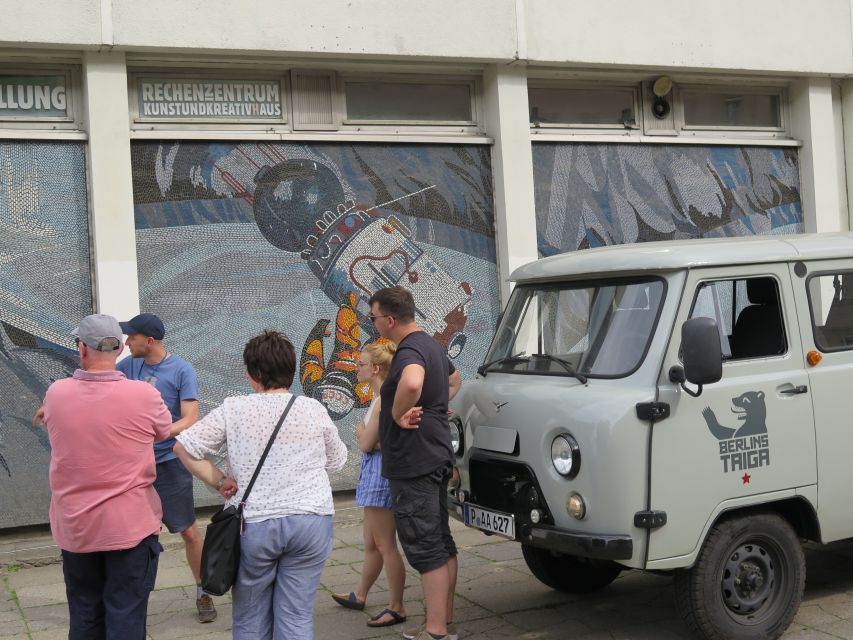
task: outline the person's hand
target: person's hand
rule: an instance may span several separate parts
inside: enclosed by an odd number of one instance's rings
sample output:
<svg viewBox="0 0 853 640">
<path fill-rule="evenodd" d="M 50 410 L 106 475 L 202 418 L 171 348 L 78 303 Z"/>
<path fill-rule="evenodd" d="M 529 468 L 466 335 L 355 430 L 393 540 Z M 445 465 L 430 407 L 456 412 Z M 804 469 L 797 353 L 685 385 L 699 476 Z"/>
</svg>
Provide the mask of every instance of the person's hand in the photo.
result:
<svg viewBox="0 0 853 640">
<path fill-rule="evenodd" d="M 455 412 L 454 413 L 454 409 L 450 408 L 448 408 L 447 413 L 448 417 L 453 416 Z"/>
<path fill-rule="evenodd" d="M 419 424 L 423 411 L 422 407 L 416 406 L 406 411 L 397 423 L 402 429 L 415 429 L 419 428 Z"/>
<path fill-rule="evenodd" d="M 44 420 L 45 410 L 43 405 L 38 409 L 33 417 L 32 421 L 33 427 L 46 426 Z"/>
<path fill-rule="evenodd" d="M 237 490 L 237 483 L 235 479 L 229 476 L 228 478 L 227 476 L 218 490 L 220 494 L 223 498 L 228 499 L 232 497 L 236 494 Z"/>
</svg>

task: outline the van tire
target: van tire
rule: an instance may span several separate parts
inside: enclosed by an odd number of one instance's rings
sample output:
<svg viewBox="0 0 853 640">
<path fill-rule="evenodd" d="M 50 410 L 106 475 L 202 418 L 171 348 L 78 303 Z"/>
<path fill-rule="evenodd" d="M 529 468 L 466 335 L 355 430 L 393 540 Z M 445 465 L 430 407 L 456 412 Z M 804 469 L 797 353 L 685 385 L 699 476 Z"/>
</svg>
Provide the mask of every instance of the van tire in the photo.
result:
<svg viewBox="0 0 853 640">
<path fill-rule="evenodd" d="M 522 544 L 522 552 L 527 565 L 534 577 L 550 588 L 569 593 L 585 593 L 601 589 L 611 583 L 622 571 L 622 567 L 610 561 L 602 560 L 594 560 L 558 553 L 528 545 Z"/>
<path fill-rule="evenodd" d="M 763 513 L 755 515 L 736 517 L 717 523 L 708 534 L 693 568 L 676 573 L 674 584 L 677 607 L 688 625 L 698 634 L 710 640 L 772 640 L 782 635 L 796 614 L 801 601 L 805 580 L 805 563 L 803 550 L 795 531 L 786 520 L 776 514 Z M 740 588 L 746 579 L 750 581 L 748 586 Z"/>
</svg>

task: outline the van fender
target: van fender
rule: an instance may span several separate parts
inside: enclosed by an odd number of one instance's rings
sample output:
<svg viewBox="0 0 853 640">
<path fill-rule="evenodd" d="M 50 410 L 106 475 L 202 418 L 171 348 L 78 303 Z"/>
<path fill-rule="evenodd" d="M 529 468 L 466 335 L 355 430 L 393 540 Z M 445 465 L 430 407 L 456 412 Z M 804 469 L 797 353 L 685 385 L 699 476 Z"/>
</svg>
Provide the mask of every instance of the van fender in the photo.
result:
<svg viewBox="0 0 853 640">
<path fill-rule="evenodd" d="M 722 518 L 737 513 L 742 513 L 751 511 L 772 512 L 778 513 L 788 520 L 801 538 L 817 541 L 821 540 L 820 527 L 815 506 L 817 499 L 817 485 L 807 486 L 729 499 L 718 504 L 706 522 L 699 538 L 690 553 L 683 555 L 650 560 L 646 565 L 646 570 L 669 570 L 689 568 L 695 563 L 702 546 L 712 527 Z"/>
</svg>

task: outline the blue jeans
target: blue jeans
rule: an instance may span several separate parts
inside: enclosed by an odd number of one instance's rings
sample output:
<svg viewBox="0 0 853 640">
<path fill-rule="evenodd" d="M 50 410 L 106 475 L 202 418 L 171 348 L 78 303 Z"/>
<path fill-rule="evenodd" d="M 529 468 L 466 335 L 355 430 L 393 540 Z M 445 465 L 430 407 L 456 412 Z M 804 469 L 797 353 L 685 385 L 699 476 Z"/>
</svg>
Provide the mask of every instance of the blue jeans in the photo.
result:
<svg viewBox="0 0 853 640">
<path fill-rule="evenodd" d="M 310 515 L 292 515 L 253 523 L 247 523 L 241 540 L 240 565 L 236 582 L 232 589 L 233 640 L 313 640 L 313 607 L 322 571 L 332 548 L 332 516 Z"/>
<path fill-rule="evenodd" d="M 78 553 L 62 550 L 63 567 L 70 618 L 69 640 L 143 640 L 146 636 L 146 618 L 149 595 L 155 584 L 159 557 L 162 548 L 156 535 L 150 535 L 133 548 L 124 550 Z"/>
</svg>

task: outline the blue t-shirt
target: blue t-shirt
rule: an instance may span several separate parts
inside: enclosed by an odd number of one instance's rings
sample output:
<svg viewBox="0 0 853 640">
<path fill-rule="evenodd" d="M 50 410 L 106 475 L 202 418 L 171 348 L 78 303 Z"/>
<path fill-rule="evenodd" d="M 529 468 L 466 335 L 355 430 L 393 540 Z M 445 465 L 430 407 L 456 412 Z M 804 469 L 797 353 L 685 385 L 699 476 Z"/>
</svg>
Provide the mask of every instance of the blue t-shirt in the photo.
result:
<svg viewBox="0 0 853 640">
<path fill-rule="evenodd" d="M 117 363 L 117 367 L 128 379 L 146 381 L 154 385 L 160 393 L 165 404 L 171 413 L 173 422 L 181 418 L 180 402 L 186 400 L 198 400 L 198 382 L 196 372 L 191 364 L 178 356 L 171 354 L 155 366 L 146 364 L 143 358 L 127 357 Z M 155 461 L 159 463 L 176 458 L 173 448 L 176 441 L 173 437 L 154 443 Z"/>
</svg>

